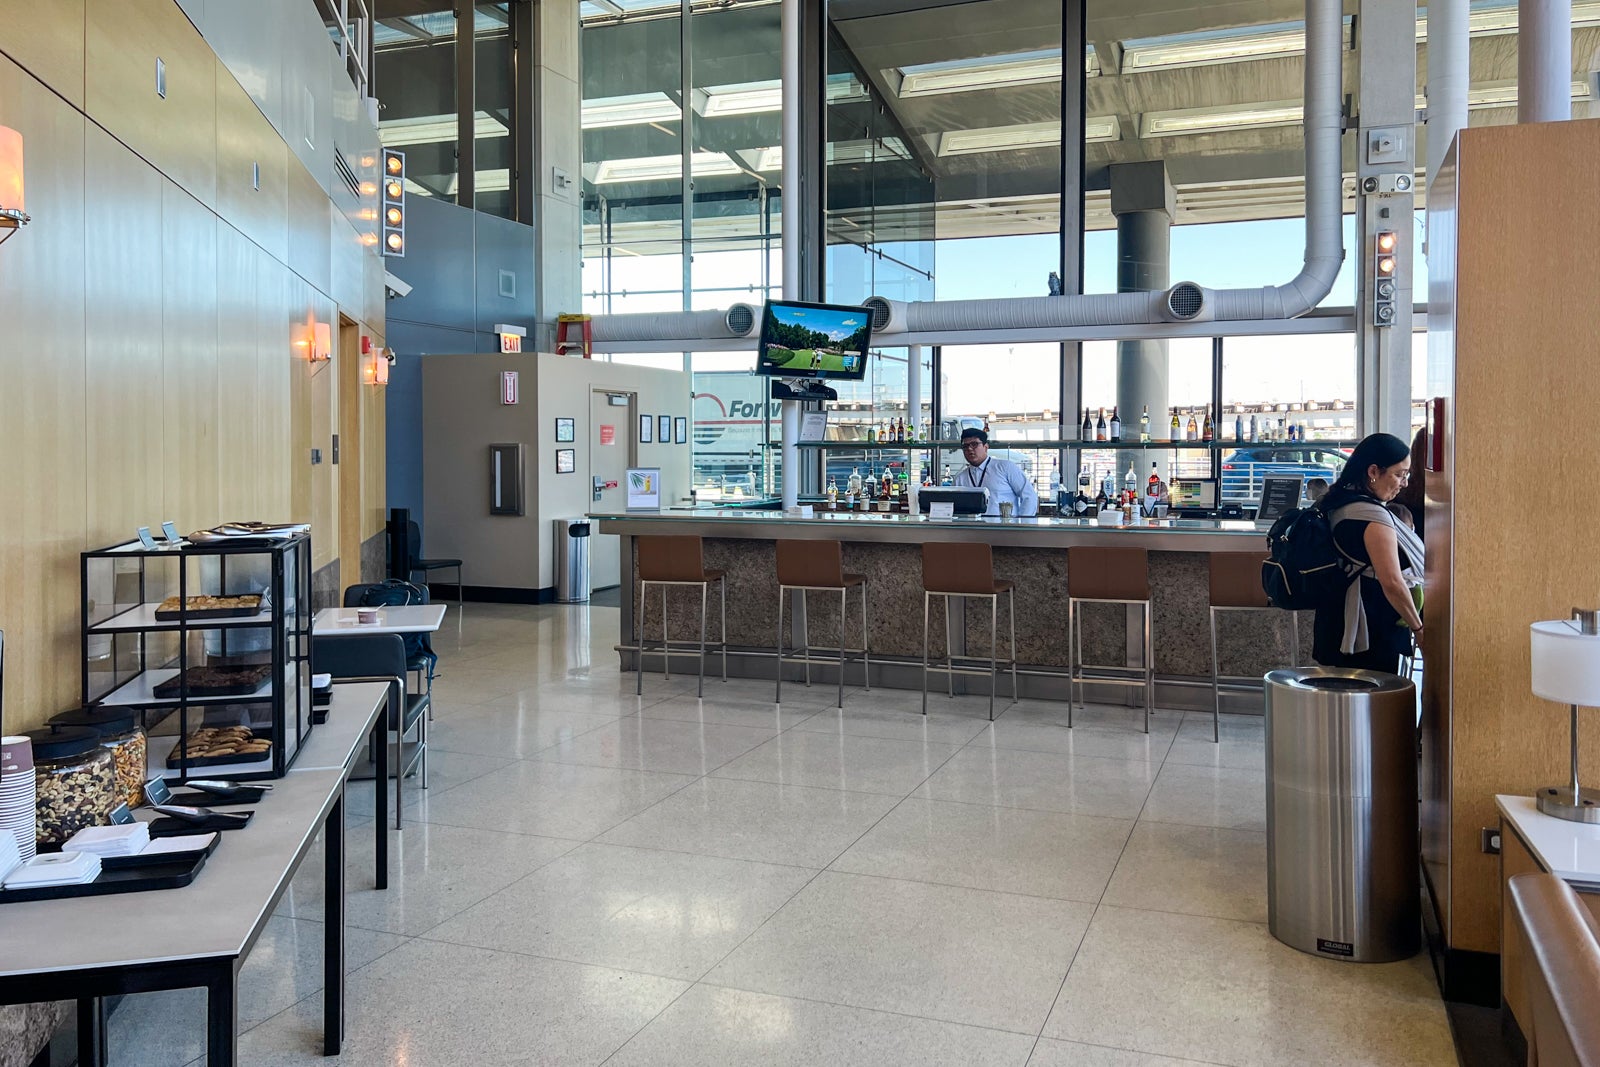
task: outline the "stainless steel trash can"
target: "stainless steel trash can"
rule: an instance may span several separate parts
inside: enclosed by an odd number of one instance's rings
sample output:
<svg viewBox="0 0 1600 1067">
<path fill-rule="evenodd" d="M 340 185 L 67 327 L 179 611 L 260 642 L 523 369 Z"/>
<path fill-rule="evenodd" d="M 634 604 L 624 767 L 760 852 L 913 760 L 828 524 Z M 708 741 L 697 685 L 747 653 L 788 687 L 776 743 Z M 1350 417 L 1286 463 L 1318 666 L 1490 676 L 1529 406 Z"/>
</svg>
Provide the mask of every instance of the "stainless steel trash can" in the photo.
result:
<svg viewBox="0 0 1600 1067">
<path fill-rule="evenodd" d="M 591 524 L 587 518 L 555 519 L 555 549 L 554 558 L 556 601 L 563 603 L 588 603 L 591 591 L 590 552 Z"/>
<path fill-rule="evenodd" d="M 1415 692 L 1412 682 L 1390 674 L 1323 667 L 1274 670 L 1265 676 L 1269 928 L 1274 937 L 1292 947 L 1321 957 L 1360 962 L 1385 962 L 1410 958 L 1421 948 Z"/>
</svg>

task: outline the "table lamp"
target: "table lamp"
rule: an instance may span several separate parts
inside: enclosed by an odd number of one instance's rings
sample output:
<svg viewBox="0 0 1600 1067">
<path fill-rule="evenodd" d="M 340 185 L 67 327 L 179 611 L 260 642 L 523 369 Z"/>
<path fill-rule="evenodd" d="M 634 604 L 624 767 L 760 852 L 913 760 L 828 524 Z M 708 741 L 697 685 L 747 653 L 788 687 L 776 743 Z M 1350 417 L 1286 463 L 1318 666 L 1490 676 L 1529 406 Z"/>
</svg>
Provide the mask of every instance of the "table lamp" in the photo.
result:
<svg viewBox="0 0 1600 1067">
<path fill-rule="evenodd" d="M 1538 810 L 1547 815 L 1572 821 L 1600 824 L 1600 792 L 1580 788 L 1579 777 L 1578 706 L 1600 706 L 1600 610 L 1574 609 L 1571 620 L 1542 621 L 1531 624 L 1532 690 L 1538 697 L 1569 705 L 1571 717 L 1571 785 L 1540 788 L 1536 794 Z"/>
</svg>

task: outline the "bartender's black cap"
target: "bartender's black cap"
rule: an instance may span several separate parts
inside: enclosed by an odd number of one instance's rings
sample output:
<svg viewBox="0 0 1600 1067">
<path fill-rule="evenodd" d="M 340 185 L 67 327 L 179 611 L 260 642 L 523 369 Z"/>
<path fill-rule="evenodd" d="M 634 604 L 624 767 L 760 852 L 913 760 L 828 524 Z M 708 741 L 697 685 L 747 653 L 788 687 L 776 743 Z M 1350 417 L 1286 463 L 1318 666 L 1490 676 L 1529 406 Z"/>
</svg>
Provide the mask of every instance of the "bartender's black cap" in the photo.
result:
<svg viewBox="0 0 1600 1067">
<path fill-rule="evenodd" d="M 968 427 L 961 432 L 960 439 L 964 441 L 969 438 L 976 438 L 987 446 L 989 440 L 987 432 L 979 428 L 973 427 Z"/>
</svg>

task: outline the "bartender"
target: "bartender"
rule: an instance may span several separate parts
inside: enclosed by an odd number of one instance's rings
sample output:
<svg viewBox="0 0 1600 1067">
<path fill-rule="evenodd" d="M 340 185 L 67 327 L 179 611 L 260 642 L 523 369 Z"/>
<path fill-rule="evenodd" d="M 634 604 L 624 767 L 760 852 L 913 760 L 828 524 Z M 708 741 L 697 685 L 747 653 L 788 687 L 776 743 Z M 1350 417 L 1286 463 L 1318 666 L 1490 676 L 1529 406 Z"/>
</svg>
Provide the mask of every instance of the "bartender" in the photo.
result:
<svg viewBox="0 0 1600 1067">
<path fill-rule="evenodd" d="M 989 492 L 987 516 L 999 516 L 1001 503 L 1011 503 L 1015 517 L 1034 517 L 1038 511 L 1038 496 L 1032 482 L 1016 462 L 989 455 L 988 435 L 983 429 L 967 428 L 961 433 L 961 449 L 968 466 L 955 475 L 952 483 L 957 487 L 987 488 Z"/>
</svg>

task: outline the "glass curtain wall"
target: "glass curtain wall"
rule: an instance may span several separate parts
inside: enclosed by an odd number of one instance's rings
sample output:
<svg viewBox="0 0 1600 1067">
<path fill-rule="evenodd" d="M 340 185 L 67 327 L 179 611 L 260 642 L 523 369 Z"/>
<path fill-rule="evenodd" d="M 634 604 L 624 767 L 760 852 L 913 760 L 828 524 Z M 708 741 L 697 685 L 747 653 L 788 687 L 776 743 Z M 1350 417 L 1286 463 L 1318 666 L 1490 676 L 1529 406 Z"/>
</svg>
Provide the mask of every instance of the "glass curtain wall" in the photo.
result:
<svg viewBox="0 0 1600 1067">
<path fill-rule="evenodd" d="M 456 21 L 451 0 L 428 0 L 404 5 L 377 0 L 375 5 L 374 48 L 374 83 L 379 89 L 384 106 L 380 113 L 379 133 L 384 145 L 406 153 L 408 195 L 436 197 L 455 203 L 457 188 L 458 103 L 457 99 Z"/>
<path fill-rule="evenodd" d="M 505 218 L 515 218 L 515 201 L 511 183 L 512 161 L 511 125 L 513 121 L 514 64 L 507 3 L 475 4 L 474 92 L 475 166 L 474 200 L 476 209 Z"/>
</svg>

